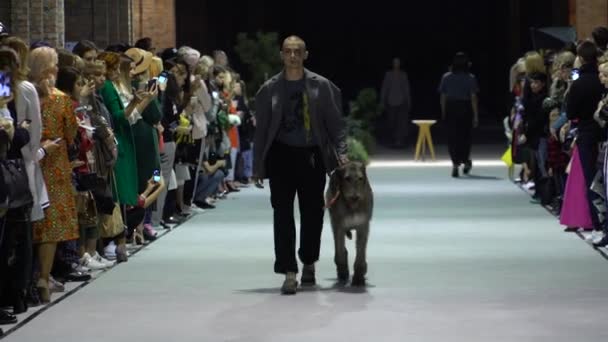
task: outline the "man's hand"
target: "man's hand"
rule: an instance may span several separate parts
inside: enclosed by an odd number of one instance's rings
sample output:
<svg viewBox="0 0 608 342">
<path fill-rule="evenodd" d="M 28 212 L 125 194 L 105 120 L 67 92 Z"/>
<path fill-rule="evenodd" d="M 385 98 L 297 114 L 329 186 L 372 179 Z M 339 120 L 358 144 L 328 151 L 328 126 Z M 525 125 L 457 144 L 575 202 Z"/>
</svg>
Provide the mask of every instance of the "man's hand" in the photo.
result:
<svg viewBox="0 0 608 342">
<path fill-rule="evenodd" d="M 348 164 L 350 161 L 347 155 L 342 155 L 340 156 L 339 157 L 339 164 L 342 165 Z"/>
</svg>

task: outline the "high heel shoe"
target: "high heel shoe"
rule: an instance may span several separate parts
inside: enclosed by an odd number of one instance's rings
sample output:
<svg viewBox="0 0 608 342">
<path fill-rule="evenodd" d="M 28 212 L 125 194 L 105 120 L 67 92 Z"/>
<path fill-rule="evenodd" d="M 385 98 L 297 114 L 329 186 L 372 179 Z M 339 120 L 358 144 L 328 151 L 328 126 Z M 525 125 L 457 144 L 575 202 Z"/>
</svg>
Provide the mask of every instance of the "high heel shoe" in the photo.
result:
<svg viewBox="0 0 608 342">
<path fill-rule="evenodd" d="M 50 292 L 48 282 L 44 279 L 40 278 L 38 281 L 36 286 L 38 290 L 41 302 L 44 304 L 50 303 Z"/>
<path fill-rule="evenodd" d="M 144 235 L 143 230 L 137 229 L 136 228 L 133 232 L 133 243 L 137 245 L 144 245 L 145 243 Z"/>
</svg>

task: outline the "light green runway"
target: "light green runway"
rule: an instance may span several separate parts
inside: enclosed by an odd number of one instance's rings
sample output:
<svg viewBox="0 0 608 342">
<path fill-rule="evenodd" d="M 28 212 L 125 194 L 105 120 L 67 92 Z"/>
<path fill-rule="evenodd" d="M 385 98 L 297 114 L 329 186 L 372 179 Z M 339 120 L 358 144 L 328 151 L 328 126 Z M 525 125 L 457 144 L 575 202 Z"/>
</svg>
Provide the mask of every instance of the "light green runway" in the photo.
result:
<svg viewBox="0 0 608 342">
<path fill-rule="evenodd" d="M 294 297 L 284 297 L 277 294 L 282 278 L 272 273 L 273 253 L 270 204 L 267 190 L 247 189 L 220 204 L 218 209 L 198 214 L 188 222 L 134 256 L 127 264 L 119 265 L 8 337 L 7 341 L 117 342 L 122 341 L 198 341 L 264 342 L 279 341 L 350 341 L 533 341 L 596 342 L 608 339 L 608 262 L 575 235 L 564 233 L 556 220 L 540 207 L 531 204 L 524 193 L 504 179 L 505 169 L 497 167 L 476 167 L 474 179 L 451 179 L 449 168 L 372 168 L 370 172 L 376 198 L 369 248 L 369 287 L 366 292 L 334 288 L 333 244 L 329 225 L 323 232 L 322 259 L 317 268 L 320 289 L 299 293 Z"/>
</svg>

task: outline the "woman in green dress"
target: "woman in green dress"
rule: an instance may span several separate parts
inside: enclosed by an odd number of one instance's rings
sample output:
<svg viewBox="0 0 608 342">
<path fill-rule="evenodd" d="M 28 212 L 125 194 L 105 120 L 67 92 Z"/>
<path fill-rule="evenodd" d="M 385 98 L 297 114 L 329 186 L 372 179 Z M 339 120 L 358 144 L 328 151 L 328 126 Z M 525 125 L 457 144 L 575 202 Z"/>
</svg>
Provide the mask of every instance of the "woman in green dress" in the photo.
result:
<svg viewBox="0 0 608 342">
<path fill-rule="evenodd" d="M 117 191 L 117 199 L 120 204 L 133 206 L 137 205 L 139 184 L 134 139 L 131 125 L 138 121 L 147 106 L 156 96 L 156 92 L 138 92 L 137 96 L 129 96 L 129 90 L 121 74 L 120 67 L 122 61 L 119 54 L 111 52 L 102 52 L 98 58 L 106 62 L 106 81 L 100 92 L 104 102 L 111 115 L 115 134 L 118 144 L 118 157 L 114 169 Z"/>
</svg>

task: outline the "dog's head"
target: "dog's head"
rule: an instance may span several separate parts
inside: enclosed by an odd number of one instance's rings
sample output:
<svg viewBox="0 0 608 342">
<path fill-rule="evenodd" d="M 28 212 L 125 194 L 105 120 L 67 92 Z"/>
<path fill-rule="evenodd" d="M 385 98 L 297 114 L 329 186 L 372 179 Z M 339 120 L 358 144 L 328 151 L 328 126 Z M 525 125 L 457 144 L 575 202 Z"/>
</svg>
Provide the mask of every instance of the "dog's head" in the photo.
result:
<svg viewBox="0 0 608 342">
<path fill-rule="evenodd" d="M 339 191 L 341 196 L 349 203 L 356 203 L 365 198 L 367 190 L 369 186 L 365 164 L 358 162 L 350 162 L 342 166 L 335 171 L 333 176 L 335 177 L 333 184 L 335 188 L 333 192 L 335 193 Z"/>
</svg>

